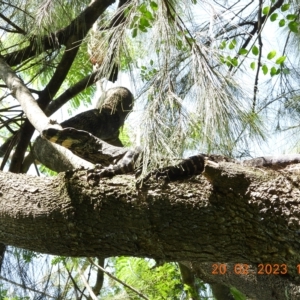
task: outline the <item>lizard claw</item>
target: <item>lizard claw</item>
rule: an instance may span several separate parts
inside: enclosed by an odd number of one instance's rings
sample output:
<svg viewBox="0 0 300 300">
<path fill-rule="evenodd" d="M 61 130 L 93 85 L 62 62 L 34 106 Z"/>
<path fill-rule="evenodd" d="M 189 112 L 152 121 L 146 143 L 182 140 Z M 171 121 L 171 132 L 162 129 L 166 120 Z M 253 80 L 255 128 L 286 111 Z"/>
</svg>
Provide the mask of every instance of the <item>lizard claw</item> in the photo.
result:
<svg viewBox="0 0 300 300">
<path fill-rule="evenodd" d="M 94 169 L 87 170 L 87 179 L 90 180 L 94 180 L 98 181 L 102 178 L 107 177 L 111 178 L 112 177 L 115 175 L 114 170 L 108 167 L 104 167 L 100 164 L 96 164 Z"/>
<path fill-rule="evenodd" d="M 93 169 L 88 169 L 87 172 L 87 180 L 90 181 L 88 180 L 93 180 L 100 179 L 99 175 L 98 177 L 99 171 L 100 173 L 102 168 L 103 168 L 101 164 L 96 164 Z"/>
</svg>

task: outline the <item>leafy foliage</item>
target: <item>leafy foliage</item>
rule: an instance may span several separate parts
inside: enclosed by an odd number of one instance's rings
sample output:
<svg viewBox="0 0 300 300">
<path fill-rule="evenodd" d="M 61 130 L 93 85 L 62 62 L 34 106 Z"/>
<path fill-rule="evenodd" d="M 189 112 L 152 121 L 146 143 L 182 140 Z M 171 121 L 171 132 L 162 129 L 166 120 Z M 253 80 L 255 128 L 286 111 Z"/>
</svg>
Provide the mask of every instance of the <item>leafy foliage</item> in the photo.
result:
<svg viewBox="0 0 300 300">
<path fill-rule="evenodd" d="M 116 275 L 127 283 L 134 286 L 149 298 L 154 300 L 163 299 L 179 299 L 183 291 L 183 286 L 180 279 L 180 274 L 176 264 L 164 264 L 156 268 L 152 269 L 154 261 L 136 258 L 118 257 L 116 260 Z M 134 298 L 133 292 L 126 290 L 129 296 Z"/>
</svg>

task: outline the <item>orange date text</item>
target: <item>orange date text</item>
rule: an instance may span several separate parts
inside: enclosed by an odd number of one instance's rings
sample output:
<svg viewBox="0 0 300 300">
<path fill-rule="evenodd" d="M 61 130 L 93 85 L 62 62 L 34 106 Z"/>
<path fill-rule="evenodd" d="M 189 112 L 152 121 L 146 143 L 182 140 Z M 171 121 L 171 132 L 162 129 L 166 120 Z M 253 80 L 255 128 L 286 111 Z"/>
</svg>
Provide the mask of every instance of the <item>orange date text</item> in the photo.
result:
<svg viewBox="0 0 300 300">
<path fill-rule="evenodd" d="M 270 263 L 262 264 L 258 264 L 257 267 L 257 271 L 250 269 L 250 265 L 241 263 L 239 264 L 235 264 L 229 267 L 233 269 L 228 269 L 228 268 L 227 264 L 219 263 L 214 263 L 216 264 L 212 264 L 212 274 L 215 275 L 223 275 L 227 273 L 229 274 L 242 275 L 254 274 L 261 275 L 283 275 L 287 274 L 288 270 L 288 268 L 286 264 L 268 264 Z M 300 274 L 300 264 L 298 264 L 297 267 L 298 274 Z"/>
</svg>

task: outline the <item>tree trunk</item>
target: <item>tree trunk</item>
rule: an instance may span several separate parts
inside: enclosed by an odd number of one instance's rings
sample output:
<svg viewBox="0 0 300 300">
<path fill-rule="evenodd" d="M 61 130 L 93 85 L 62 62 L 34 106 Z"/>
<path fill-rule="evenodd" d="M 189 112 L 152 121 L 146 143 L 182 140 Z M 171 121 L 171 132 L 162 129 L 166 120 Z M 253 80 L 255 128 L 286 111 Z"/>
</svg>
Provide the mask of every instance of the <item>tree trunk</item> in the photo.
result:
<svg viewBox="0 0 300 300">
<path fill-rule="evenodd" d="M 289 294 L 294 283 L 299 282 L 299 193 L 299 174 L 295 171 L 278 171 L 245 167 L 236 164 L 223 162 L 206 164 L 203 176 L 188 180 L 171 183 L 150 181 L 149 186 L 136 191 L 133 176 L 127 175 L 101 180 L 97 187 L 88 182 L 85 170 L 64 173 L 52 178 L 39 178 L 26 175 L 7 173 L 0 173 L 1 195 L 0 240 L 4 243 L 40 252 L 70 256 L 98 256 L 103 257 L 125 255 L 154 258 L 169 261 L 190 261 L 195 262 L 193 267 L 197 273 L 196 267 L 208 262 L 207 273 L 218 272 L 209 280 L 231 284 L 239 289 L 242 285 L 236 284 L 236 276 L 242 282 L 250 276 L 256 277 L 252 285 L 257 285 L 257 279 L 267 277 L 267 282 L 278 281 L 284 284 L 274 286 Z M 220 265 L 224 261 L 232 264 L 223 275 Z M 248 267 L 254 273 L 246 275 L 247 265 L 258 265 L 258 268 Z M 242 272 L 238 267 L 243 264 Z M 233 275 L 238 269 L 239 275 Z"/>
</svg>

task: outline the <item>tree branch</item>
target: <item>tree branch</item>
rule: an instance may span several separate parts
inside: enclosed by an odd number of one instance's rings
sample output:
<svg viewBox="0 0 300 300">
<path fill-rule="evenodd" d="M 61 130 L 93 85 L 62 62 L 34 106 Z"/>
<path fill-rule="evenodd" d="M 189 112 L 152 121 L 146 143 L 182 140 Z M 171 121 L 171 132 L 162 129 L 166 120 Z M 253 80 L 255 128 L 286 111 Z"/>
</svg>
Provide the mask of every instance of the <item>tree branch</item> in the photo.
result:
<svg viewBox="0 0 300 300">
<path fill-rule="evenodd" d="M 149 300 L 149 298 L 144 295 L 140 292 L 131 286 L 127 284 L 123 281 L 119 279 L 113 275 L 109 272 L 107 271 L 98 264 L 94 262 L 91 258 L 88 258 L 91 264 L 93 264 L 95 266 L 105 274 L 114 280 L 118 282 L 129 289 L 135 293 L 140 297 L 146 300 Z"/>
<path fill-rule="evenodd" d="M 0 77 L 6 84 L 8 88 L 12 91 L 12 95 L 18 100 L 21 106 L 27 117 L 36 129 L 41 132 L 51 124 L 49 119 L 45 115 L 38 105 L 36 101 L 32 95 L 23 82 L 8 65 L 3 58 L 0 57 Z"/>
<path fill-rule="evenodd" d="M 298 234 L 300 230 L 298 196 L 299 192 L 298 183 L 300 179 L 298 173 L 284 172 L 246 167 L 236 164 L 224 162 L 217 163 L 212 162 L 206 165 L 203 176 L 190 180 L 168 183 L 152 181 L 142 190 L 136 190 L 132 175 L 117 176 L 112 179 L 103 179 L 98 186 L 90 186 L 86 179 L 87 175 L 85 170 L 64 173 L 52 178 L 39 178 L 17 174 L 0 172 L 1 195 L 0 200 L 0 240 L 8 244 L 40 252 L 70 256 L 100 256 L 131 255 L 171 261 L 193 261 L 192 269 L 202 278 L 206 277 L 196 269 L 202 263 L 207 263 L 207 269 L 211 275 L 212 262 L 235 262 L 231 265 L 242 263 L 253 265 L 267 263 L 285 265 L 288 270 L 288 276 L 262 276 L 257 274 L 245 276 L 231 274 L 210 276 L 210 281 L 231 285 L 249 293 L 245 285 L 251 284 L 251 295 L 256 295 L 260 299 L 266 299 L 270 292 L 264 293 L 257 289 L 264 282 L 273 282 L 271 291 L 281 296 L 282 292 L 293 293 L 299 289 L 293 282 L 298 283 L 299 279 L 297 268 L 300 258 L 298 251 L 300 246 Z M 244 282 L 244 286 L 236 284 L 238 279 Z M 258 291 L 265 297 L 257 295 Z"/>
<path fill-rule="evenodd" d="M 51 102 L 45 111 L 45 114 L 48 116 L 52 115 L 55 112 L 71 99 L 88 87 L 92 85 L 98 80 L 97 77 L 98 71 L 96 71 L 88 75 L 69 88 L 57 98 Z"/>
<path fill-rule="evenodd" d="M 0 18 L 1 18 L 7 22 L 9 24 L 16 29 L 15 31 L 9 30 L 5 28 L 3 28 L 5 31 L 19 33 L 25 35 L 26 33 L 25 31 L 14 23 L 8 18 L 6 17 L 1 13 L 0 14 Z"/>
<path fill-rule="evenodd" d="M 262 29 L 262 0 L 260 0 L 259 3 L 258 15 L 257 26 L 258 41 L 259 45 L 258 61 L 255 79 L 254 83 L 253 100 L 252 108 L 252 112 L 255 113 L 256 108 L 256 104 L 258 88 L 258 82 L 260 69 L 261 65 L 262 49 L 263 44 L 262 43 L 261 33 Z"/>
<path fill-rule="evenodd" d="M 55 49 L 61 46 L 66 44 L 70 36 L 77 36 L 79 40 L 83 39 L 86 35 L 89 30 L 97 19 L 107 8 L 109 6 L 115 2 L 115 0 L 95 0 L 76 18 L 66 27 L 55 32 L 49 35 L 44 37 L 37 43 L 38 37 L 33 37 L 30 42 L 29 46 L 28 46 L 23 49 L 15 51 L 4 56 L 5 61 L 11 66 L 17 65 L 23 61 L 40 53 L 40 49 L 44 51 L 51 49 Z"/>
</svg>

